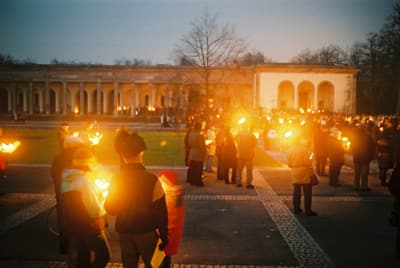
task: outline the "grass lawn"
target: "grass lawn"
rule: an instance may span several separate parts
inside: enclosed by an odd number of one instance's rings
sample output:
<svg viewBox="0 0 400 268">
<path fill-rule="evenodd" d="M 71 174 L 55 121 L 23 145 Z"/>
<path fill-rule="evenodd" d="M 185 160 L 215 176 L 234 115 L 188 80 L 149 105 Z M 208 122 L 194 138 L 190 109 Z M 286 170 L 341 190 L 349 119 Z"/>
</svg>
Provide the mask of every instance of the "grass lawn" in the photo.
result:
<svg viewBox="0 0 400 268">
<path fill-rule="evenodd" d="M 58 146 L 56 138 L 56 130 L 53 128 L 22 128 L 18 129 L 12 128 L 3 128 L 3 137 L 17 139 L 21 141 L 21 146 L 11 155 L 8 158 L 9 163 L 45 163 L 50 164 L 55 155 L 58 153 Z M 184 132 L 150 131 L 140 131 L 139 133 L 145 140 L 147 147 L 144 156 L 145 165 L 176 166 L 184 166 Z M 106 164 L 119 164 L 119 158 L 114 149 L 115 130 L 109 129 L 103 130 L 103 138 L 100 144 L 96 146 L 95 151 L 96 156 L 101 163 Z M 255 166 L 274 167 L 282 166 L 261 150 L 257 148 L 254 163 Z"/>
</svg>

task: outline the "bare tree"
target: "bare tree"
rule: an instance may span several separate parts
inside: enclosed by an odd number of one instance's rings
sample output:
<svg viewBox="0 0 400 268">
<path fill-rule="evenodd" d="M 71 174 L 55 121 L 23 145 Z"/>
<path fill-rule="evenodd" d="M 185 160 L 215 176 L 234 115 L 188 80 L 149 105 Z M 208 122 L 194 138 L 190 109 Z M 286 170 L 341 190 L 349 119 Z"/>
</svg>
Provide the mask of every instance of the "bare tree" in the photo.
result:
<svg viewBox="0 0 400 268">
<path fill-rule="evenodd" d="M 308 49 L 309 48 L 302 50 L 299 54 L 292 59 L 291 62 L 295 63 L 304 64 L 317 64 L 319 63 L 319 59 L 317 54 Z"/>
<path fill-rule="evenodd" d="M 231 25 L 227 24 L 223 25 L 219 24 L 217 20 L 217 15 L 211 15 L 205 8 L 203 15 L 191 22 L 191 30 L 181 38 L 180 42 L 175 49 L 175 57 L 180 63 L 184 58 L 184 62 L 192 65 L 201 67 L 202 72 L 201 75 L 204 80 L 206 102 L 209 98 L 209 87 L 210 71 L 212 67 L 228 65 L 241 56 L 246 51 L 247 45 L 244 39 L 236 36 L 235 28 Z M 206 111 L 207 113 L 209 108 L 206 104 Z"/>
<path fill-rule="evenodd" d="M 266 58 L 263 53 L 259 51 L 253 50 L 252 52 L 248 52 L 238 59 L 236 61 L 237 64 L 243 66 L 251 66 L 259 64 L 269 63 L 273 62 L 271 58 Z"/>
<path fill-rule="evenodd" d="M 346 52 L 337 45 L 333 44 L 330 45 L 326 46 L 325 46 L 321 48 L 318 52 L 318 61 L 320 64 L 333 65 L 342 65 L 347 63 L 347 58 Z"/>
</svg>

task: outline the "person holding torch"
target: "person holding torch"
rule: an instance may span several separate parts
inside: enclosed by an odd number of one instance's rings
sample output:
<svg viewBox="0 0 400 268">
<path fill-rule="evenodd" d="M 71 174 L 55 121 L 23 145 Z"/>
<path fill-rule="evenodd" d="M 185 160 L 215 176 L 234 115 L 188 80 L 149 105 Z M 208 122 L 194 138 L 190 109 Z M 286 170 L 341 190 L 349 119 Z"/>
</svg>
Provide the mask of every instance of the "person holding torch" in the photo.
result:
<svg viewBox="0 0 400 268">
<path fill-rule="evenodd" d="M 121 167 L 119 174 L 112 179 L 108 196 L 105 203 L 105 208 L 109 215 L 116 216 L 115 228 L 119 236 L 121 251 L 122 262 L 124 267 L 137 267 L 140 255 L 146 268 L 152 267 L 151 262 L 154 253 L 159 250 L 164 250 L 168 242 L 168 218 L 165 195 L 160 181 L 156 176 L 145 169 L 143 162 L 143 157 L 146 146 L 142 137 L 135 133 L 124 139 L 124 142 L 121 152 L 124 163 Z"/>
<path fill-rule="evenodd" d="M 94 156 L 91 150 L 85 146 L 76 150 L 73 154 L 72 168 L 68 168 L 63 171 L 61 189 L 63 225 L 69 239 L 70 267 L 106 267 L 110 257 L 110 252 L 107 239 L 104 231 L 105 223 L 105 211 L 103 206 L 104 198 L 103 194 L 96 185 L 96 178 L 94 170 L 97 164 Z M 94 260 L 90 261 L 91 252 L 93 252 Z"/>
</svg>

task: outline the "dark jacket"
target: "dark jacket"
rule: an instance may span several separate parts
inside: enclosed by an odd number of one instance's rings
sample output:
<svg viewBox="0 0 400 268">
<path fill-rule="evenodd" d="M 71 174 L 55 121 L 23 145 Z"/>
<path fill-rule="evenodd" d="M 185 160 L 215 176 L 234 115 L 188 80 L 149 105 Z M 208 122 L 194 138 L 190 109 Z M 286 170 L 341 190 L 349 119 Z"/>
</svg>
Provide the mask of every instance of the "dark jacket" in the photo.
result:
<svg viewBox="0 0 400 268">
<path fill-rule="evenodd" d="M 355 163 L 364 164 L 368 164 L 374 159 L 375 151 L 375 146 L 373 141 L 370 135 L 364 130 L 360 128 L 356 128 L 354 132 L 353 139 L 351 144 L 351 148 L 353 153 L 353 162 Z"/>
<path fill-rule="evenodd" d="M 330 136 L 329 135 L 327 142 L 328 154 L 329 160 L 332 165 L 340 165 L 344 164 L 344 157 L 345 151 L 342 145 L 341 141 L 334 137 Z"/>
<path fill-rule="evenodd" d="M 121 167 L 120 174 L 112 180 L 110 187 L 109 195 L 105 203 L 105 209 L 111 215 L 116 216 L 116 223 L 115 227 L 117 232 L 122 233 L 144 233 L 154 231 L 158 229 L 162 238 L 167 238 L 168 215 L 164 193 L 161 198 L 154 200 L 153 191 L 157 183 L 160 183 L 155 175 L 147 171 L 143 165 L 139 164 L 126 164 Z"/>
<path fill-rule="evenodd" d="M 387 134 L 382 134 L 378 139 L 376 143 L 377 147 L 377 152 L 378 164 L 380 169 L 389 169 L 393 167 L 393 148 L 391 136 Z"/>
</svg>

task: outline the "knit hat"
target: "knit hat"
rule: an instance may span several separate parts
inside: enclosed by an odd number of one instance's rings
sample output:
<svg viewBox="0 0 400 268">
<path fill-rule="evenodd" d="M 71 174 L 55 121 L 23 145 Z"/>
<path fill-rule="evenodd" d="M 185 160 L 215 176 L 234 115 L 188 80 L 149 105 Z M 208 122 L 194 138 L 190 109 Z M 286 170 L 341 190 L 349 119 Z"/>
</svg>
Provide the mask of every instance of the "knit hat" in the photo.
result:
<svg viewBox="0 0 400 268">
<path fill-rule="evenodd" d="M 135 156 L 142 152 L 147 148 L 145 143 L 142 137 L 136 134 L 131 134 L 126 137 L 122 143 L 121 150 L 122 155 L 126 157 L 130 157 Z"/>
<path fill-rule="evenodd" d="M 73 167 L 76 168 L 84 167 L 88 167 L 95 163 L 96 161 L 94 154 L 87 148 L 78 148 L 73 154 Z"/>
</svg>

